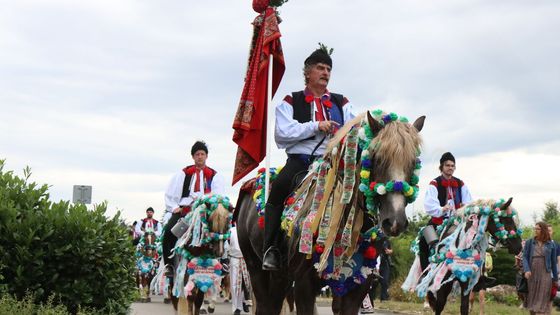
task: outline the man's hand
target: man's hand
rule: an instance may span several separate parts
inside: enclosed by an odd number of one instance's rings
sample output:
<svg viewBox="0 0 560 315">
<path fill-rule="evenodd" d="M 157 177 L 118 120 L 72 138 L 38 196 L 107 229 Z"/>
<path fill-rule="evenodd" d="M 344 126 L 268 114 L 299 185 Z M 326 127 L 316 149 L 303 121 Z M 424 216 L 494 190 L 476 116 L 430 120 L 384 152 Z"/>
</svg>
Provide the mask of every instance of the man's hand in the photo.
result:
<svg viewBox="0 0 560 315">
<path fill-rule="evenodd" d="M 529 279 L 531 276 L 532 275 L 530 271 L 527 272 L 526 271 L 524 275 L 526 279 Z"/>
<path fill-rule="evenodd" d="M 321 132 L 330 133 L 332 133 L 335 127 L 339 126 L 339 124 L 335 121 L 320 121 L 318 127 Z"/>
<path fill-rule="evenodd" d="M 173 213 L 178 213 L 182 211 L 182 208 L 180 207 L 176 207 L 178 208 L 173 209 Z"/>
<path fill-rule="evenodd" d="M 391 255 L 393 252 L 393 250 L 388 248 L 385 249 L 385 254 L 387 255 Z"/>
<path fill-rule="evenodd" d="M 447 212 L 453 209 L 450 208 L 452 207 L 450 206 L 446 204 L 446 205 L 442 207 L 442 212 Z"/>
</svg>

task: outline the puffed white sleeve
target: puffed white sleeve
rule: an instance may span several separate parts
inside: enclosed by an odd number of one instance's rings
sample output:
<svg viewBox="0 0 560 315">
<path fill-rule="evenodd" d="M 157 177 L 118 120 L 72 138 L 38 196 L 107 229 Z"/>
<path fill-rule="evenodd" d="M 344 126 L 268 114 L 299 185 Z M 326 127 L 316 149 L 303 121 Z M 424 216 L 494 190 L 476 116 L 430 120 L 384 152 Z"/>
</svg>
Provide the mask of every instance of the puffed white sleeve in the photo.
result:
<svg viewBox="0 0 560 315">
<path fill-rule="evenodd" d="M 160 222 L 158 222 L 157 227 L 155 233 L 156 237 L 159 237 L 161 234 L 163 227 L 162 228 L 162 223 Z"/>
<path fill-rule="evenodd" d="M 175 209 L 179 207 L 179 205 L 182 193 L 183 183 L 184 185 L 185 175 L 183 171 L 174 175 L 170 181 L 167 188 L 165 192 L 165 206 L 167 212 L 171 212 Z"/>
<path fill-rule="evenodd" d="M 214 194 L 224 195 L 225 193 L 225 181 L 223 177 L 218 173 L 216 173 L 213 178 L 212 180 L 211 187 L 211 192 Z"/>
<path fill-rule="evenodd" d="M 345 98 L 344 99 L 343 101 L 344 105 L 342 108 L 343 109 L 344 121 L 345 123 L 351 120 L 357 116 L 357 114 L 355 111 L 355 106 Z"/>
<path fill-rule="evenodd" d="M 424 207 L 427 214 L 434 217 L 441 217 L 443 214 L 442 208 L 438 199 L 438 192 L 436 187 L 432 185 L 428 185 L 424 201 Z"/>
<path fill-rule="evenodd" d="M 472 202 L 473 200 L 473 199 L 470 192 L 468 188 L 464 183 L 463 186 L 461 188 L 461 192 L 462 204 L 468 204 Z"/>
<path fill-rule="evenodd" d="M 136 234 L 140 236 L 140 237 L 144 235 L 144 231 L 141 230 L 142 222 L 143 221 L 138 221 L 136 225 L 135 224 L 135 228 Z"/>
<path fill-rule="evenodd" d="M 314 136 L 318 131 L 319 122 L 312 121 L 301 123 L 293 118 L 293 106 L 284 100 L 281 104 L 276 107 L 276 116 L 275 139 L 277 145 L 279 149 L 283 149 L 296 142 Z"/>
</svg>

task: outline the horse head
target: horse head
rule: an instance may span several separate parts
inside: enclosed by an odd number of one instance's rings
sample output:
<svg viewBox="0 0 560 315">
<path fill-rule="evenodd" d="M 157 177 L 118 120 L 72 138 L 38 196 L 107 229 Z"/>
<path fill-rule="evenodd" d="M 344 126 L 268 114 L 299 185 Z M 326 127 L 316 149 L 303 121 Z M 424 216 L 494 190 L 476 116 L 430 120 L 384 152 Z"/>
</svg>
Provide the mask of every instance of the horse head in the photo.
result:
<svg viewBox="0 0 560 315">
<path fill-rule="evenodd" d="M 488 231 L 496 241 L 507 248 L 509 253 L 516 255 L 522 250 L 522 246 L 521 231 L 518 227 L 518 220 L 516 211 L 511 206 L 512 198 L 509 198 L 506 202 L 500 201 L 494 204 L 494 208 L 491 211 L 491 217 L 488 223 Z"/>
<path fill-rule="evenodd" d="M 378 209 L 379 221 L 384 232 L 388 235 L 397 236 L 407 228 L 408 222 L 405 210 L 406 205 L 414 200 L 417 194 L 418 175 L 416 171 L 420 166 L 418 158 L 422 141 L 419 133 L 423 127 L 425 116 L 418 117 L 413 124 L 408 124 L 405 120 L 392 118 L 394 114 L 380 115 L 381 121 L 373 117 L 368 110 L 367 115 L 367 123 L 373 137 L 362 153 L 368 155 L 371 166 L 369 177 L 370 187 L 367 187 L 374 193 L 370 198 L 372 204 Z M 366 193 L 366 203 L 368 198 Z"/>
<path fill-rule="evenodd" d="M 154 231 L 151 229 L 147 229 L 144 234 L 143 238 L 144 240 L 144 244 L 154 245 L 155 243 L 156 236 Z"/>
<path fill-rule="evenodd" d="M 213 236 L 212 238 L 213 242 L 209 245 L 212 250 L 215 257 L 222 257 L 224 253 L 224 242 L 229 236 L 229 231 L 231 224 L 231 212 L 232 208 L 230 205 L 227 209 L 222 203 L 218 203 L 214 210 L 211 213 L 208 219 L 209 230 Z M 212 205 L 208 204 L 206 206 L 209 210 Z"/>
</svg>

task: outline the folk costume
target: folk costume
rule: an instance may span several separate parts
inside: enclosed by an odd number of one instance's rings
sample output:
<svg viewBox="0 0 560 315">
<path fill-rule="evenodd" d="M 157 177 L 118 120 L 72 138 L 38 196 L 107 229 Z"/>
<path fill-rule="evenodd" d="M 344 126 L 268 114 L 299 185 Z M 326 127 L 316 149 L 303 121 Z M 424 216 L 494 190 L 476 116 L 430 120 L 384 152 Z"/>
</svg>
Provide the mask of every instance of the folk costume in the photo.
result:
<svg viewBox="0 0 560 315">
<path fill-rule="evenodd" d="M 331 135 L 319 131 L 319 122 L 328 120 L 335 121 L 341 126 L 356 116 L 352 111 L 353 107 L 343 95 L 329 92 L 328 90 L 320 97 L 315 97 L 307 87 L 302 91 L 294 92 L 286 97 L 276 108 L 276 118 L 275 139 L 278 149 L 285 149 L 288 157 L 286 163 L 271 186 L 270 194 L 265 208 L 265 231 L 263 269 L 270 270 L 277 270 L 279 266 L 280 253 L 277 247 L 279 235 L 278 231 L 280 224 L 284 201 L 292 191 L 293 181 L 297 174 L 304 174 L 314 159 L 323 155 Z M 332 67 L 332 61 L 328 53 L 321 49 L 317 49 L 305 60 L 305 65 L 313 65 L 319 63 L 323 63 Z"/>
<path fill-rule="evenodd" d="M 164 261 L 167 266 L 172 262 L 169 256 L 177 241 L 177 237 L 171 232 L 171 228 L 175 225 L 180 218 L 184 216 L 191 210 L 191 206 L 194 201 L 204 195 L 209 193 L 224 194 L 224 180 L 215 170 L 207 166 L 201 169 L 197 168 L 194 164 L 184 168 L 173 176 L 166 190 L 165 195 L 166 214 L 163 221 L 167 221 L 162 244 Z M 191 150 L 191 155 L 202 149 L 208 154 L 208 149 L 203 142 L 197 141 Z M 178 208 L 182 208 L 181 212 L 173 213 L 173 211 Z"/>
<path fill-rule="evenodd" d="M 230 275 L 231 292 L 232 312 L 240 311 L 244 309 L 243 305 L 245 300 L 244 299 L 243 283 L 245 282 L 245 285 L 250 285 L 248 272 L 239 244 L 237 236 L 237 229 L 234 225 L 230 230 L 230 243 L 228 257 L 229 255 L 230 269 L 229 277 Z"/>
<path fill-rule="evenodd" d="M 152 218 L 145 218 L 140 221 L 140 222 L 136 224 L 136 234 L 140 236 L 141 237 L 144 235 L 145 231 L 150 230 L 154 231 L 156 237 L 159 237 L 161 233 L 162 229 L 162 224 L 158 221 Z"/>
<path fill-rule="evenodd" d="M 462 180 L 452 176 L 449 180 L 440 175 L 430 182 L 430 185 L 428 186 L 424 202 L 424 207 L 427 214 L 432 217 L 427 225 L 438 226 L 455 211 L 443 211 L 442 208 L 447 205 L 452 205 L 454 210 L 458 209 L 463 205 L 472 202 L 472 197 L 469 190 Z M 429 259 L 430 249 L 425 239 L 422 237 L 419 242 L 419 253 L 422 271 L 429 265 Z M 440 159 L 440 167 L 445 161 L 452 160 L 455 164 L 455 158 L 450 152 L 445 152 Z"/>
</svg>

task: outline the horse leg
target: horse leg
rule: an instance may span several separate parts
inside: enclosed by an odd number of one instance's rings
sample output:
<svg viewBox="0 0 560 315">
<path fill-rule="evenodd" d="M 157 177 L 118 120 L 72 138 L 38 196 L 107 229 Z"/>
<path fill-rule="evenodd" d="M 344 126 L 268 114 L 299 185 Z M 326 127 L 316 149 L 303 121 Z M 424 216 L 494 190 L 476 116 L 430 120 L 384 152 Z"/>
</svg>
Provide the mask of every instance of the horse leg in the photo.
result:
<svg viewBox="0 0 560 315">
<path fill-rule="evenodd" d="M 190 299 L 183 297 L 179 297 L 177 303 L 176 315 L 193 315 L 194 313 L 192 309 L 193 305 L 192 301 L 190 301 Z"/>
<path fill-rule="evenodd" d="M 436 294 L 438 295 L 434 296 L 432 292 L 428 292 L 428 298 L 430 305 L 434 311 L 436 315 L 440 315 L 443 311 L 444 308 L 447 301 L 447 298 L 451 292 L 453 287 L 453 281 L 447 283 L 440 287 Z"/>
<path fill-rule="evenodd" d="M 467 294 L 465 295 L 468 282 L 464 283 L 461 283 L 461 308 L 460 306 L 461 311 L 461 315 L 468 315 L 469 313 L 469 294 Z"/>
<path fill-rule="evenodd" d="M 294 293 L 295 298 L 296 310 L 298 315 L 313 315 L 315 311 L 316 291 L 315 285 L 317 281 L 311 277 L 315 274 L 311 272 L 309 276 L 295 282 Z"/>
<path fill-rule="evenodd" d="M 333 313 L 333 315 L 340 315 L 341 310 L 342 306 L 342 298 L 338 296 L 333 296 L 332 299 L 331 309 Z"/>
<path fill-rule="evenodd" d="M 366 296 L 373 281 L 373 277 L 369 276 L 364 283 L 351 290 L 342 297 L 342 306 L 340 311 L 340 315 L 352 315 L 359 314 L 360 308 L 364 299 Z"/>
<path fill-rule="evenodd" d="M 190 299 L 188 300 L 192 302 L 192 303 L 195 315 L 199 315 L 200 314 L 200 310 L 204 300 L 205 293 L 200 290 L 197 289 L 196 292 L 193 292 L 193 296 L 192 300 Z"/>
</svg>

